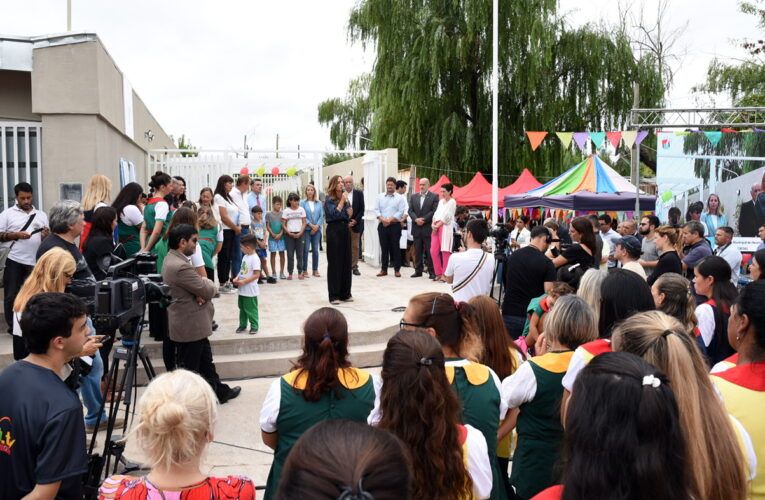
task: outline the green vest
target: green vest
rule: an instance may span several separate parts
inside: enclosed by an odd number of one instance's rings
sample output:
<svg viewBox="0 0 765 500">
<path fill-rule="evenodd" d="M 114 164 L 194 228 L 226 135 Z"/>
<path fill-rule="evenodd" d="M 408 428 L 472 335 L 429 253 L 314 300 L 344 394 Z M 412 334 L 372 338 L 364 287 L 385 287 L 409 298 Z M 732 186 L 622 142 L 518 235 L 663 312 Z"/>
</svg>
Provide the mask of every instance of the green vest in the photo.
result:
<svg viewBox="0 0 765 500">
<path fill-rule="evenodd" d="M 446 366 L 445 370 L 449 381 L 459 397 L 462 405 L 462 415 L 463 423 L 473 426 L 483 434 L 486 440 L 492 472 L 493 483 L 490 500 L 507 499 L 496 454 L 497 444 L 497 433 L 499 421 L 500 394 L 488 367 L 477 363 L 471 363 L 465 366 Z M 446 361 L 455 361 L 453 357 Z"/>
<path fill-rule="evenodd" d="M 528 361 L 536 379 L 537 389 L 533 400 L 521 405 L 517 423 L 518 440 L 513 459 L 511 482 L 520 498 L 530 498 L 547 488 L 557 483 L 554 474 L 554 467 L 560 456 L 563 434 L 563 429 L 560 422 L 560 406 L 563 393 L 562 380 L 567 370 L 573 351 L 553 352 L 533 358 Z"/>
<path fill-rule="evenodd" d="M 274 497 L 278 488 L 282 469 L 291 448 L 303 433 L 315 424 L 328 419 L 344 419 L 365 423 L 374 406 L 375 396 L 373 380 L 367 371 L 354 368 L 349 368 L 337 372 L 341 383 L 336 393 L 332 391 L 325 393 L 319 401 L 309 402 L 303 398 L 303 392 L 307 379 L 307 373 L 303 373 L 298 379 L 298 370 L 283 376 L 280 380 L 280 404 L 277 425 L 278 438 L 273 461 L 268 477 L 264 499 L 268 500 Z"/>
<path fill-rule="evenodd" d="M 157 273 L 161 274 L 162 270 L 163 262 L 169 251 L 169 240 L 163 237 L 160 238 L 153 247 L 152 252 L 157 255 Z"/>
<path fill-rule="evenodd" d="M 141 248 L 140 239 L 140 227 L 128 225 L 122 222 L 121 217 L 118 220 L 118 243 L 120 243 L 125 251 L 126 257 L 129 258 L 138 253 Z"/>
<path fill-rule="evenodd" d="M 153 231 L 157 221 L 156 218 L 156 209 L 157 203 L 165 201 L 161 198 L 151 198 L 144 209 L 144 229 L 147 234 L 147 243 L 150 236 Z M 160 233 L 160 239 L 165 233 L 169 224 L 169 222 L 172 217 L 172 211 L 168 213 L 167 220 L 163 221 L 162 229 Z M 156 245 L 160 242 L 158 241 L 152 249 L 150 253 L 156 253 Z"/>
<path fill-rule="evenodd" d="M 200 228 L 198 236 L 198 243 L 201 247 L 205 267 L 210 268 L 214 268 L 213 263 L 213 255 L 217 242 L 218 226 L 212 229 L 204 229 Z"/>
</svg>

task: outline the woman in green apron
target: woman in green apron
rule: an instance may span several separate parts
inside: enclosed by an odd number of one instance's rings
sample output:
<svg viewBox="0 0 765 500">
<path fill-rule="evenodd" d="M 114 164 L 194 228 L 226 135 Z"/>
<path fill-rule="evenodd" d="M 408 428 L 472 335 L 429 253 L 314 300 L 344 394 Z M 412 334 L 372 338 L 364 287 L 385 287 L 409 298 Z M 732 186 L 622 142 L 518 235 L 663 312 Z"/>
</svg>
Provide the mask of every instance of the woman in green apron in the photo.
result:
<svg viewBox="0 0 765 500">
<path fill-rule="evenodd" d="M 345 419 L 365 423 L 374 406 L 377 385 L 367 371 L 354 368 L 348 360 L 348 331 L 346 319 L 336 308 L 323 307 L 310 314 L 304 325 L 304 351 L 297 361 L 296 369 L 272 383 L 262 407 L 260 421 L 263 442 L 275 450 L 273 462 L 269 473 L 264 499 L 272 499 L 277 491 L 284 462 L 292 447 L 299 437 L 314 424 L 329 419 Z"/>
<path fill-rule="evenodd" d="M 223 242 L 223 237 L 222 230 L 214 216 L 213 208 L 206 206 L 201 206 L 197 212 L 199 231 L 198 245 L 201 249 L 207 278 L 214 281 L 214 269 L 213 258 L 220 252 Z"/>
<path fill-rule="evenodd" d="M 149 252 L 156 253 L 154 249 L 155 245 L 165 233 L 167 228 L 167 222 L 170 217 L 170 209 L 168 204 L 164 199 L 172 188 L 172 179 L 168 174 L 158 171 L 152 177 L 149 185 L 152 189 L 152 193 L 144 210 L 144 226 L 141 233 L 141 253 Z"/>
<path fill-rule="evenodd" d="M 584 300 L 574 295 L 567 295 L 558 299 L 545 319 L 545 331 L 537 342 L 539 355 L 522 364 L 516 372 L 502 382 L 502 400 L 510 410 L 499 431 L 500 439 L 505 437 L 517 424 L 518 442 L 514 455 L 510 481 L 518 498 L 529 499 L 541 491 L 555 484 L 554 467 L 559 458 L 563 435 L 560 419 L 560 408 L 563 391 L 562 380 L 567 370 L 574 350 L 580 345 L 597 338 L 597 327 L 593 310 Z"/>
<path fill-rule="evenodd" d="M 157 256 L 157 273 L 161 273 L 164 260 L 169 252 L 169 233 L 175 227 L 182 224 L 187 224 L 192 226 L 199 231 L 198 221 L 196 212 L 189 208 L 182 207 L 174 211 L 172 217 L 167 225 L 167 229 L 164 235 L 155 245 L 154 250 Z M 191 256 L 191 263 L 203 277 L 207 277 L 203 269 L 199 268 L 204 266 L 203 251 L 198 243 L 195 254 Z"/>
<path fill-rule="evenodd" d="M 112 205 L 118 215 L 117 242 L 124 250 L 126 257 L 130 258 L 141 250 L 142 246 L 140 233 L 144 219 L 142 211 L 139 207 L 139 201 L 144 190 L 138 183 L 132 182 L 122 188 Z"/>
<path fill-rule="evenodd" d="M 490 499 L 495 500 L 504 500 L 506 496 L 501 474 L 506 472 L 500 471 L 496 454 L 497 442 L 497 428 L 507 409 L 500 399 L 500 380 L 491 368 L 476 362 L 482 350 L 482 344 L 478 335 L 475 322 L 475 309 L 467 303 L 455 302 L 451 295 L 444 293 L 424 293 L 411 298 L 402 320 L 401 327 L 425 329 L 439 341 L 446 360 L 445 367 L 447 378 L 460 399 L 462 407 L 462 423 L 471 425 L 479 430 L 485 438 L 488 448 L 487 452 L 492 471 L 492 487 Z"/>
</svg>

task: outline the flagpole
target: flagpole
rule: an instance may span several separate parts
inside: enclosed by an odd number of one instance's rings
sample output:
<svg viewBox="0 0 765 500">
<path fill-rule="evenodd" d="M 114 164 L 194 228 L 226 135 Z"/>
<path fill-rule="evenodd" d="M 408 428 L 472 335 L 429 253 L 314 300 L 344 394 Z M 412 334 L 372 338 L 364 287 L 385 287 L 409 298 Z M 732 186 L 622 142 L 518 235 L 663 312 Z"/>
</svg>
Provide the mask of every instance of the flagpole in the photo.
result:
<svg viewBox="0 0 765 500">
<path fill-rule="evenodd" d="M 498 220 L 498 114 L 498 24 L 499 0 L 493 0 L 493 15 L 492 30 L 493 50 L 492 52 L 493 66 L 491 82 L 492 90 L 492 225 L 496 224 Z"/>
</svg>

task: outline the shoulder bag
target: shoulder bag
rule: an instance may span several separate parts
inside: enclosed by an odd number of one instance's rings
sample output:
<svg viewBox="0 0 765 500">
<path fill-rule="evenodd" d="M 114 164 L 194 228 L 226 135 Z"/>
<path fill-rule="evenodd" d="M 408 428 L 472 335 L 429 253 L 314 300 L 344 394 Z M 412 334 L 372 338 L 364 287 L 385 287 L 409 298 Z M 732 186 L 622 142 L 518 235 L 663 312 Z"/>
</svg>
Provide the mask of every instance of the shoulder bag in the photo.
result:
<svg viewBox="0 0 765 500">
<path fill-rule="evenodd" d="M 14 240 L 10 245 L 0 250 L 0 287 L 4 286 L 3 285 L 4 270 L 5 270 L 7 258 L 12 248 L 18 240 Z M 21 229 L 20 232 L 24 232 L 30 225 L 36 216 L 36 212 L 31 214 L 25 224 Z"/>
</svg>

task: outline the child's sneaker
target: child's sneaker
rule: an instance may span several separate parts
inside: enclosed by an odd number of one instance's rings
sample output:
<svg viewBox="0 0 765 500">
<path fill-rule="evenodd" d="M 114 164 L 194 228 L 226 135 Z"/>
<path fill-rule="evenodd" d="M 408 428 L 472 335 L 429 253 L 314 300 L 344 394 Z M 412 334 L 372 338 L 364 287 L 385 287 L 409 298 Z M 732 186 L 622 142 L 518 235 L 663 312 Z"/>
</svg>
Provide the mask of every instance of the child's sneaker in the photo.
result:
<svg viewBox="0 0 765 500">
<path fill-rule="evenodd" d="M 252 335 L 254 335 L 258 333 L 258 329 L 256 328 L 252 328 L 249 330 L 249 334 Z"/>
<path fill-rule="evenodd" d="M 287 276 L 283 273 L 281 273 L 279 277 L 281 279 L 287 279 Z"/>
<path fill-rule="evenodd" d="M 292 280 L 293 279 L 293 275 L 291 274 L 289 274 L 286 279 L 288 280 Z"/>
<path fill-rule="evenodd" d="M 238 333 L 243 333 L 247 330 L 246 326 L 241 326 L 237 328 L 235 333 L 240 334 Z"/>
<path fill-rule="evenodd" d="M 304 276 L 301 272 L 301 274 L 298 274 L 298 279 L 300 280 L 304 280 Z"/>
<path fill-rule="evenodd" d="M 277 281 L 275 277 L 271 276 L 269 277 L 268 277 L 266 281 L 270 284 L 274 284 L 278 282 Z"/>
</svg>

